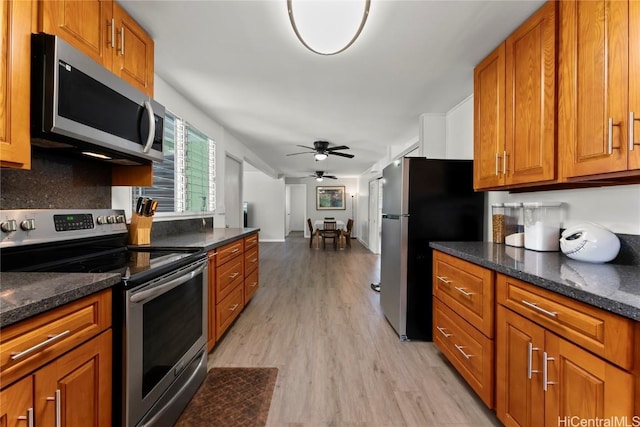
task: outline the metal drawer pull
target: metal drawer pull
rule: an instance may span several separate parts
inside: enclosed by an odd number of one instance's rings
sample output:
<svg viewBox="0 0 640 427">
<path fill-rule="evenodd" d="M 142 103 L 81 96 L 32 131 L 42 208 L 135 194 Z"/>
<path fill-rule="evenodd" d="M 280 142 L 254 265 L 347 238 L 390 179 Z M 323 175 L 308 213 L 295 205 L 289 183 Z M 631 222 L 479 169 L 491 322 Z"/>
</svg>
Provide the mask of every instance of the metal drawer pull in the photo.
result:
<svg viewBox="0 0 640 427">
<path fill-rule="evenodd" d="M 231 275 L 229 277 L 232 279 L 236 278 L 240 273 L 236 272 Z"/>
<path fill-rule="evenodd" d="M 533 373 L 539 373 L 539 371 L 537 370 L 533 370 L 532 367 L 532 352 L 537 350 L 538 352 L 539 348 L 533 346 L 532 342 L 528 342 L 528 360 L 527 375 L 528 379 L 531 379 Z"/>
<path fill-rule="evenodd" d="M 26 419 L 28 427 L 34 427 L 34 421 L 33 412 L 33 408 L 28 408 L 26 416 L 19 416 L 17 419 L 21 421 Z"/>
<path fill-rule="evenodd" d="M 463 349 L 466 347 L 462 346 L 459 346 L 461 345 L 454 344 L 454 345 L 458 350 L 466 359 L 469 359 L 474 356 L 466 353 L 465 353 Z"/>
<path fill-rule="evenodd" d="M 250 284 L 250 287 L 256 287 L 257 286 L 257 282 L 252 282 L 254 283 Z"/>
<path fill-rule="evenodd" d="M 229 308 L 229 310 L 233 312 L 234 311 L 236 310 L 239 305 L 240 304 L 235 303 L 233 307 Z"/>
<path fill-rule="evenodd" d="M 446 277 L 442 276 L 436 276 L 438 280 L 439 280 L 445 283 L 446 284 L 450 284 L 452 281 L 446 279 Z"/>
<path fill-rule="evenodd" d="M 552 361 L 556 360 L 552 357 L 549 357 L 546 352 L 543 352 L 543 390 L 546 392 L 548 388 L 547 386 L 556 384 L 556 382 L 554 382 L 548 381 L 548 361 Z"/>
<path fill-rule="evenodd" d="M 46 400 L 49 401 L 54 401 L 55 403 L 55 426 L 57 427 L 61 427 L 61 393 L 59 389 L 58 388 L 55 392 L 55 396 L 53 397 L 47 397 Z"/>
<path fill-rule="evenodd" d="M 255 258 L 250 261 L 253 263 L 257 262 L 257 260 L 259 259 Z"/>
<path fill-rule="evenodd" d="M 445 328 L 440 327 L 436 326 L 437 330 L 446 338 L 447 338 L 453 335 L 454 334 L 449 334 L 445 332 Z"/>
<path fill-rule="evenodd" d="M 454 287 L 454 289 L 466 296 L 468 297 L 473 295 L 473 293 L 471 293 L 464 290 L 466 289 L 459 287 Z"/>
<path fill-rule="evenodd" d="M 231 250 L 231 253 L 235 253 L 239 251 L 239 248 L 233 248 L 235 249 Z"/>
<path fill-rule="evenodd" d="M 544 309 L 538 306 L 537 305 L 536 303 L 532 303 L 525 300 L 521 300 L 522 304 L 534 309 L 551 317 L 557 317 L 558 312 L 552 312 Z"/>
<path fill-rule="evenodd" d="M 49 335 L 48 339 L 25 350 L 21 352 L 15 352 L 11 353 L 11 360 L 14 361 L 27 356 L 39 350 L 52 344 L 61 339 L 67 335 L 70 334 L 70 330 L 66 330 L 56 335 Z"/>
</svg>

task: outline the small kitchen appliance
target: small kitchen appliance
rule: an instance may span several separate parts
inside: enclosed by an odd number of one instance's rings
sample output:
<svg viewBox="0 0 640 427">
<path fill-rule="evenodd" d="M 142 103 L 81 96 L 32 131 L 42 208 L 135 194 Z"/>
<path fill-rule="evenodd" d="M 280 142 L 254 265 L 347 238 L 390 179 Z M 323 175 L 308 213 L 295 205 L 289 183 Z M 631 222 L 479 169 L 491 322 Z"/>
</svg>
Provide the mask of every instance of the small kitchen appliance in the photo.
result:
<svg viewBox="0 0 640 427">
<path fill-rule="evenodd" d="M 584 223 L 570 227 L 563 231 L 560 240 L 560 247 L 563 253 L 570 258 L 581 261 L 596 263 L 602 263 L 611 261 L 618 255 L 620 248 L 620 240 L 616 235 L 604 227 L 593 223 Z"/>
</svg>

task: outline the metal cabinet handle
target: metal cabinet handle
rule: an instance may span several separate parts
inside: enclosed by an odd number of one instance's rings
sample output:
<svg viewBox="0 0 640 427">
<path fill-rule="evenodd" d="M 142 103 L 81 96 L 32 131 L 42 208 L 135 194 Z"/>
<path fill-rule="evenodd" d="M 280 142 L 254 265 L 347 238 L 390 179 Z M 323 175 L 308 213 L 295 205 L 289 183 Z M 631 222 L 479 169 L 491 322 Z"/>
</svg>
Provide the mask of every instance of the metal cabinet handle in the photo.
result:
<svg viewBox="0 0 640 427">
<path fill-rule="evenodd" d="M 48 339 L 25 350 L 20 352 L 15 352 L 11 353 L 10 360 L 14 361 L 27 356 L 52 344 L 58 341 L 67 335 L 70 334 L 70 330 L 66 330 L 56 335 L 49 335 Z"/>
<path fill-rule="evenodd" d="M 111 48 L 115 48 L 115 20 L 112 18 L 109 24 L 108 22 L 107 25 L 112 30 L 110 31 L 111 35 L 111 39 L 109 40 L 107 44 L 110 45 Z"/>
<path fill-rule="evenodd" d="M 55 392 L 55 396 L 53 397 L 47 397 L 46 400 L 49 401 L 54 401 L 55 403 L 55 426 L 57 427 L 61 427 L 61 393 L 59 389 L 58 388 Z"/>
<path fill-rule="evenodd" d="M 508 154 L 505 149 L 505 151 L 503 153 L 503 173 L 506 174 L 508 170 L 507 167 L 507 158 Z"/>
<path fill-rule="evenodd" d="M 255 258 L 250 261 L 250 262 L 254 263 L 258 261 L 257 260 L 259 259 Z"/>
<path fill-rule="evenodd" d="M 454 334 L 449 334 L 445 332 L 445 328 L 440 327 L 436 326 L 437 330 L 446 338 L 447 338 L 453 335 Z"/>
<path fill-rule="evenodd" d="M 552 312 L 544 309 L 538 306 L 537 307 L 537 303 L 532 303 L 525 300 L 521 300 L 522 304 L 523 304 L 538 311 L 551 317 L 557 317 L 558 312 Z"/>
<path fill-rule="evenodd" d="M 537 370 L 533 370 L 532 367 L 532 352 L 537 350 L 538 352 L 539 348 L 533 346 L 532 342 L 528 342 L 528 357 L 527 374 L 527 378 L 530 379 L 532 378 L 532 374 L 535 373 L 539 373 L 539 371 Z"/>
<path fill-rule="evenodd" d="M 499 157 L 500 159 L 499 153 L 496 153 L 495 156 L 495 175 L 498 176 L 499 176 Z"/>
<path fill-rule="evenodd" d="M 547 353 L 543 351 L 543 390 L 546 392 L 548 388 L 548 385 L 552 385 L 557 383 L 555 382 L 548 381 L 548 361 L 552 361 L 556 360 L 552 357 L 549 357 Z"/>
<path fill-rule="evenodd" d="M 240 250 L 239 248 L 235 248 L 231 250 L 231 253 L 235 253 L 239 251 Z"/>
<path fill-rule="evenodd" d="M 27 411 L 27 415 L 25 416 L 18 416 L 17 419 L 21 421 L 26 420 L 27 422 L 28 427 L 34 427 L 34 419 L 33 415 L 34 413 L 33 408 L 28 408 Z"/>
<path fill-rule="evenodd" d="M 236 310 L 239 305 L 240 304 L 235 303 L 233 307 L 229 308 L 229 310 L 233 312 L 234 311 Z"/>
<path fill-rule="evenodd" d="M 439 280 L 446 284 L 450 284 L 452 281 L 446 279 L 446 277 L 442 276 L 436 276 L 438 280 Z"/>
<path fill-rule="evenodd" d="M 468 297 L 473 295 L 473 293 L 469 292 L 467 292 L 464 288 L 458 287 L 454 287 L 454 289 L 463 294 L 463 295 Z"/>
<path fill-rule="evenodd" d="M 629 136 L 628 134 L 629 140 L 629 151 L 633 151 L 635 145 L 640 145 L 640 142 L 636 143 L 634 139 L 634 131 L 635 121 L 640 121 L 640 118 L 635 118 L 634 116 L 634 112 L 630 110 L 629 115 Z"/>
<path fill-rule="evenodd" d="M 613 151 L 613 138 L 612 134 L 613 130 L 613 119 L 609 116 L 608 123 L 608 154 L 611 155 Z"/>
<path fill-rule="evenodd" d="M 125 45 L 124 39 L 125 37 L 125 32 L 124 27 L 121 27 L 121 45 L 120 52 L 123 57 L 125 53 L 125 51 L 124 47 Z"/>
<path fill-rule="evenodd" d="M 236 278 L 240 273 L 238 272 L 233 273 L 232 275 L 228 276 L 232 279 Z"/>
<path fill-rule="evenodd" d="M 466 347 L 455 344 L 454 345 L 458 351 L 467 359 L 469 359 L 474 356 L 473 355 L 467 354 L 463 349 Z"/>
<path fill-rule="evenodd" d="M 256 282 L 254 282 L 250 284 L 250 287 L 256 287 L 258 283 Z"/>
</svg>

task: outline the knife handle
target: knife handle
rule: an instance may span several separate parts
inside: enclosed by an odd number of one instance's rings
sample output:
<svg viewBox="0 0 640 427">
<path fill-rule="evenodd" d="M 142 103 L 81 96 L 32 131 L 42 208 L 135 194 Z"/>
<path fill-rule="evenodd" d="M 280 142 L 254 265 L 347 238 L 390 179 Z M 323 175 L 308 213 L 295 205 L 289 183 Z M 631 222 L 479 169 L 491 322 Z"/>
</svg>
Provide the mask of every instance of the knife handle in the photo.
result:
<svg viewBox="0 0 640 427">
<path fill-rule="evenodd" d="M 151 216 L 151 209 L 153 201 L 152 199 L 146 199 L 144 203 L 143 212 L 143 216 L 147 217 L 150 216 Z"/>
<path fill-rule="evenodd" d="M 134 211 L 138 214 L 142 214 L 142 209 L 143 197 L 138 197 L 136 205 L 136 210 Z"/>
</svg>

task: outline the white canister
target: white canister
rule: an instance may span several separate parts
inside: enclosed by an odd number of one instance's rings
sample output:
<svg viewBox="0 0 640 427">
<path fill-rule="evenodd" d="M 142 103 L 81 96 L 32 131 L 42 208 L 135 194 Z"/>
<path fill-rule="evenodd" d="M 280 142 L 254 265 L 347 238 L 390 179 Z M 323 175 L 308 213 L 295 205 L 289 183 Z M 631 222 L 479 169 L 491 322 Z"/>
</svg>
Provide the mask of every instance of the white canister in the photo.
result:
<svg viewBox="0 0 640 427">
<path fill-rule="evenodd" d="M 558 202 L 535 202 L 531 203 L 524 203 L 524 248 L 539 251 L 559 251 L 560 225 L 560 214 L 562 203 Z"/>
</svg>

